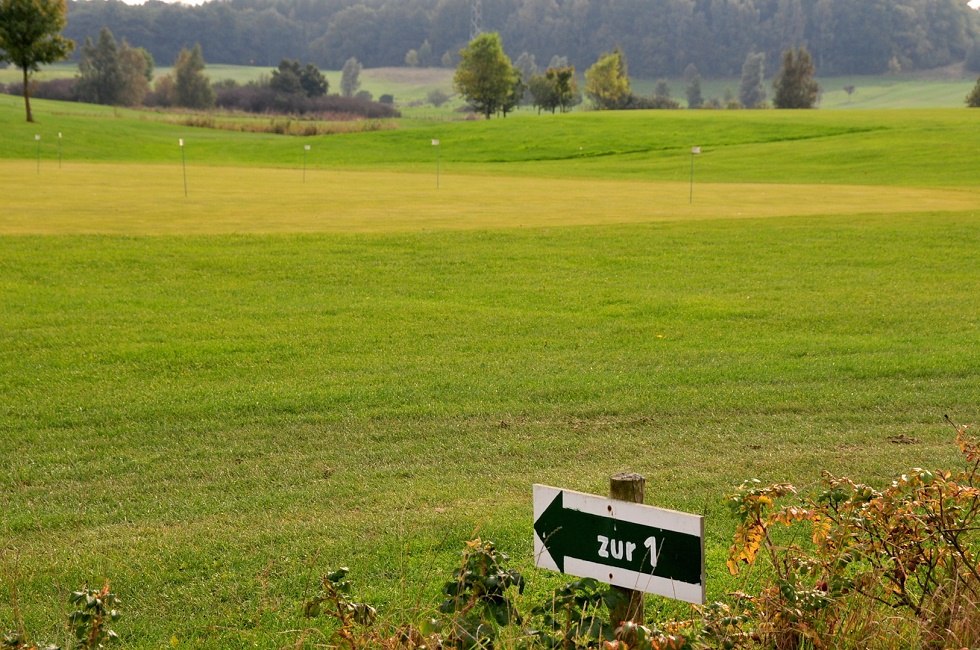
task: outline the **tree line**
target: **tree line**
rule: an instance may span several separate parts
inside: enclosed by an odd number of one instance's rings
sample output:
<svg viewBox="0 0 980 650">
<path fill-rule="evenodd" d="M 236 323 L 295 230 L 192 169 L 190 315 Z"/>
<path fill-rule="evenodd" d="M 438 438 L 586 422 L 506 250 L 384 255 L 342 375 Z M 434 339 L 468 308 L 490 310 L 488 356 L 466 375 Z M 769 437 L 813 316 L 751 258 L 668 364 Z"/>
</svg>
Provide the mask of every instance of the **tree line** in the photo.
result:
<svg viewBox="0 0 980 650">
<path fill-rule="evenodd" d="M 460 60 L 453 78 L 454 88 L 472 109 L 490 119 L 494 114 L 505 116 L 520 104 L 531 104 L 540 110 L 565 111 L 580 100 L 575 68 L 558 58 L 542 72 L 523 55 L 516 64 L 505 54 L 500 35 L 496 33 L 481 33 L 460 51 Z M 595 109 L 603 110 L 646 109 L 679 109 L 681 103 L 671 98 L 666 80 L 658 81 L 652 98 L 637 96 L 632 90 L 625 54 L 617 48 L 601 55 L 584 73 L 584 91 Z M 782 55 L 782 64 L 773 81 L 773 107 L 787 109 L 813 108 L 818 100 L 819 86 L 815 78 L 815 68 L 811 55 L 805 47 L 787 49 Z M 768 106 L 762 54 L 750 53 L 743 62 L 739 99 L 730 98 L 724 108 L 762 108 Z M 704 107 L 723 108 L 720 103 L 712 105 L 704 101 L 700 88 L 700 74 L 692 63 L 684 71 L 688 108 L 696 109 Z"/>
<path fill-rule="evenodd" d="M 483 30 L 499 33 L 514 60 L 524 52 L 544 64 L 556 56 L 583 70 L 603 53 L 618 47 L 627 55 L 634 74 L 644 78 L 678 76 L 692 63 L 705 77 L 738 76 L 747 53 L 762 53 L 766 68 L 776 69 L 786 48 L 806 46 L 822 74 L 876 74 L 888 71 L 926 69 L 969 60 L 980 67 L 980 13 L 969 9 L 964 0 L 495 0 L 482 3 Z M 323 68 L 338 69 L 352 56 L 368 67 L 410 65 L 456 67 L 459 52 L 471 39 L 471 0 L 224 0 L 189 7 L 152 0 L 134 7 L 117 0 L 95 1 L 71 0 L 66 36 L 80 43 L 97 36 L 103 25 L 131 44 L 147 49 L 157 61 L 173 61 L 180 50 L 201 42 L 208 62 L 271 66 L 283 59 L 308 60 Z"/>
</svg>

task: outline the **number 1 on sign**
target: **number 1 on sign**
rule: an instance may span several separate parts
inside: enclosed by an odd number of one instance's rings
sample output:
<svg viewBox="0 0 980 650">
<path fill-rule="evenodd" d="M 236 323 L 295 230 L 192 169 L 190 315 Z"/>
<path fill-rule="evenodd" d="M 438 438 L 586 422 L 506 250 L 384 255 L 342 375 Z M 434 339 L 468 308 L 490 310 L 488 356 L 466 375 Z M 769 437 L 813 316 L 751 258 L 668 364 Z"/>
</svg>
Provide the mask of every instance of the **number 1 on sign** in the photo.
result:
<svg viewBox="0 0 980 650">
<path fill-rule="evenodd" d="M 599 557 L 620 560 L 624 558 L 630 563 L 633 559 L 633 554 L 637 547 L 636 543 L 613 539 L 603 535 L 597 535 L 597 542 L 600 544 L 598 552 Z M 652 567 L 656 567 L 658 559 L 656 537 L 650 536 L 644 542 L 644 546 L 647 550 L 650 558 Z"/>
</svg>

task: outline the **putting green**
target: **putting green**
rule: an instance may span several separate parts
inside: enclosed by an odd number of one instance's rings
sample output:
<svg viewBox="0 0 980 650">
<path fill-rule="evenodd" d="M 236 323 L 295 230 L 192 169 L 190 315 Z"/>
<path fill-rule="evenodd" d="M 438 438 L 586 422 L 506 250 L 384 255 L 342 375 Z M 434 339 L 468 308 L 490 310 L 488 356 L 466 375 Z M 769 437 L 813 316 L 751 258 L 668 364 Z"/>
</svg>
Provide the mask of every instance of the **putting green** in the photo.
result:
<svg viewBox="0 0 980 650">
<path fill-rule="evenodd" d="M 0 216 L 0 234 L 123 234 L 127 235 L 332 232 L 385 232 L 460 229 L 495 229 L 709 219 L 963 211 L 975 210 L 980 204 L 980 190 L 808 184 L 694 184 L 692 202 L 690 185 L 685 182 L 652 182 L 473 175 L 441 175 L 437 189 L 435 173 L 306 170 L 270 169 L 198 166 L 187 168 L 187 197 L 181 168 L 144 165 L 42 163 L 40 168 L 28 161 L 0 161 L 0 172 L 10 185 L 27 189 L 5 197 L 6 207 Z"/>
</svg>

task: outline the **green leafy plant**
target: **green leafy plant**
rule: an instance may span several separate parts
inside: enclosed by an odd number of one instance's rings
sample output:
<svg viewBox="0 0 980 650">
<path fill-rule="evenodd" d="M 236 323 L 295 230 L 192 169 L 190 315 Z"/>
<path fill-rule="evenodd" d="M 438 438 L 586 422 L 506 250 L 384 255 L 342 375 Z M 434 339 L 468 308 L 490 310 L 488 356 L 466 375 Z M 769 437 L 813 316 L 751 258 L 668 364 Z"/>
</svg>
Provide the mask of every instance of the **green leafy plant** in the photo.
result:
<svg viewBox="0 0 980 650">
<path fill-rule="evenodd" d="M 541 630 L 534 630 L 532 638 L 537 646 L 551 648 L 580 648 L 599 640 L 614 638 L 614 631 L 603 608 L 604 601 L 616 593 L 606 585 L 590 578 L 584 578 L 564 585 L 554 591 L 549 601 L 532 609 L 532 615 L 542 622 Z"/>
<path fill-rule="evenodd" d="M 349 568 L 342 567 L 325 575 L 321 580 L 321 589 L 319 593 L 304 604 L 304 615 L 309 618 L 314 618 L 324 613 L 332 616 L 340 623 L 336 633 L 352 650 L 363 645 L 358 641 L 365 637 L 364 628 L 373 625 L 377 617 L 376 608 L 352 598 L 352 582 L 348 580 Z"/>
<path fill-rule="evenodd" d="M 525 584 L 523 576 L 515 570 L 505 567 L 508 556 L 498 551 L 493 543 L 477 538 L 466 543 L 462 564 L 454 573 L 454 577 L 444 585 L 443 592 L 447 597 L 440 607 L 440 612 L 450 615 L 447 632 L 447 641 L 455 647 L 491 647 L 500 627 L 521 623 L 522 619 L 511 597 L 512 587 L 519 594 L 523 592 Z"/>
<path fill-rule="evenodd" d="M 87 586 L 81 590 L 72 592 L 69 602 L 78 609 L 69 614 L 69 624 L 74 634 L 77 649 L 92 650 L 105 647 L 105 644 L 119 640 L 118 634 L 107 626 L 111 623 L 117 621 L 121 615 L 117 607 L 120 603 L 116 595 L 110 591 L 108 582 L 99 590 L 89 589 Z"/>
</svg>

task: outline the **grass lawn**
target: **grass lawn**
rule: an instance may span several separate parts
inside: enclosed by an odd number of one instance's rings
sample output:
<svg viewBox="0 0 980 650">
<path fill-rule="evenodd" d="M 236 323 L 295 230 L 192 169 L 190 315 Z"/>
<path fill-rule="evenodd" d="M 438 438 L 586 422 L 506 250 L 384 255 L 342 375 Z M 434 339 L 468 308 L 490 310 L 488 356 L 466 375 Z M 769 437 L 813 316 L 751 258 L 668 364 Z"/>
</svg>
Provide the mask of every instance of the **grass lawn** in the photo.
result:
<svg viewBox="0 0 980 650">
<path fill-rule="evenodd" d="M 116 626 L 128 647 L 278 647 L 325 642 L 300 613 L 325 569 L 349 564 L 359 591 L 391 620 L 406 621 L 433 607 L 466 538 L 491 537 L 531 579 L 531 601 L 562 579 L 531 568 L 531 484 L 537 482 L 604 494 L 610 473 L 631 469 L 648 477 L 647 502 L 706 515 L 709 599 L 745 585 L 728 577 L 723 564 L 733 525 L 722 496 L 745 477 L 814 486 L 822 469 L 879 485 L 911 466 L 948 467 L 959 461 L 943 413 L 965 422 L 980 421 L 980 188 L 971 169 L 979 135 L 968 111 L 877 111 L 784 113 L 592 114 L 436 125 L 408 120 L 394 130 L 306 139 L 180 129 L 149 114 L 37 102 L 39 125 L 24 125 L 16 98 L 0 101 L 0 332 L 0 464 L 0 629 L 23 623 L 36 639 L 66 644 L 67 592 L 109 578 L 126 614 Z M 703 144 L 690 201 L 690 145 Z M 186 137 L 188 196 L 184 196 L 178 137 Z M 441 138 L 438 189 L 432 137 Z M 684 612 L 677 605 L 651 599 L 650 608 Z M 304 183 L 302 145 L 312 144 Z M 53 144 L 63 131 L 61 167 Z M 42 130 L 40 165 L 33 134 Z"/>
</svg>

